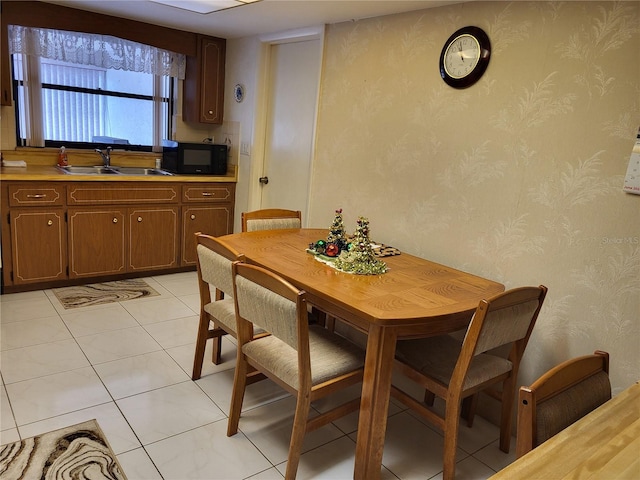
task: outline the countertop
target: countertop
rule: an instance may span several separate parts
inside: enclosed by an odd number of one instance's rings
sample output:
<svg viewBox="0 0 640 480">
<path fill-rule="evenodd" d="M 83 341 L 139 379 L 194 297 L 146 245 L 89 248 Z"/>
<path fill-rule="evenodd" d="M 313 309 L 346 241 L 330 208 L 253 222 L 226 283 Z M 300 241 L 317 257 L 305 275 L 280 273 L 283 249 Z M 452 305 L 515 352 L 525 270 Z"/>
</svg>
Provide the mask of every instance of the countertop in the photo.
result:
<svg viewBox="0 0 640 480">
<path fill-rule="evenodd" d="M 201 175 L 151 175 L 147 176 L 135 175 L 78 175 L 68 174 L 61 171 L 54 166 L 44 165 L 28 165 L 25 167 L 0 167 L 0 181 L 54 181 L 77 182 L 102 182 L 106 181 L 127 182 L 179 182 L 220 183 L 237 182 L 237 171 L 236 166 L 230 165 L 227 174 L 223 176 Z"/>
</svg>

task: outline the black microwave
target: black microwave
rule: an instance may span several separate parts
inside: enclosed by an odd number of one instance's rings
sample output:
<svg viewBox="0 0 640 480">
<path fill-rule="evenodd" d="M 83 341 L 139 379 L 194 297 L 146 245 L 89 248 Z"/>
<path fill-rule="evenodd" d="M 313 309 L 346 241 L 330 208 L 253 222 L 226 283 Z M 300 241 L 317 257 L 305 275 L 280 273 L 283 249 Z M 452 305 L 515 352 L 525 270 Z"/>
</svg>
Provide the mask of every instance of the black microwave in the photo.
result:
<svg viewBox="0 0 640 480">
<path fill-rule="evenodd" d="M 168 141 L 164 141 L 163 145 L 162 168 L 170 172 L 181 174 L 204 175 L 225 175 L 227 171 L 227 156 L 228 150 L 227 145 L 223 145 L 207 143 L 191 143 Z"/>
</svg>

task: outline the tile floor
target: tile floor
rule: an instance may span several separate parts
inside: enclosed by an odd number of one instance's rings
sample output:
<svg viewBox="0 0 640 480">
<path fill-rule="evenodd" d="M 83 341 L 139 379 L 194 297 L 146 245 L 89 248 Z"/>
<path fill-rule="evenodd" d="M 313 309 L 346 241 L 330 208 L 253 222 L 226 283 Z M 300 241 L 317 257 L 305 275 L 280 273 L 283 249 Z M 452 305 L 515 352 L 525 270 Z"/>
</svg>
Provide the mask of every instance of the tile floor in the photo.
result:
<svg viewBox="0 0 640 480">
<path fill-rule="evenodd" d="M 235 346 L 227 337 L 223 343 L 223 364 L 216 366 L 210 362 L 210 344 L 201 379 L 193 383 L 190 378 L 199 304 L 195 271 L 145 279 L 161 296 L 65 311 L 50 290 L 0 296 L 0 341 L 2 388 L 0 392 L 0 445 L 94 418 L 97 419 L 130 480 L 247 479 L 281 479 L 285 469 L 294 400 L 268 380 L 248 387 L 238 435 L 226 437 L 226 420 L 232 388 Z M 383 479 L 441 478 L 442 435 L 409 411 L 391 402 L 383 461 Z M 356 413 L 307 435 L 298 473 L 300 479 L 352 479 L 357 423 Z M 498 428 L 478 417 L 472 429 L 461 426 L 456 479 L 485 479 L 514 460 L 515 438 L 508 456 L 497 448 Z M 313 405 L 320 412 L 329 405 L 324 401 Z M 346 394 L 357 395 L 357 389 Z"/>
</svg>

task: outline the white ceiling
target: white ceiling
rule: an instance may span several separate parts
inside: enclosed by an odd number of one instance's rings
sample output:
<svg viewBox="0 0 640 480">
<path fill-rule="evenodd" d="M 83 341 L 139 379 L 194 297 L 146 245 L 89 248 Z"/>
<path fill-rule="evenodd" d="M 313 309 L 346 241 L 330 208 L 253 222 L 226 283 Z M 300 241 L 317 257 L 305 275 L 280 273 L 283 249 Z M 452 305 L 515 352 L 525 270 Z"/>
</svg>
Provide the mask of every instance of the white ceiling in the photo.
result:
<svg viewBox="0 0 640 480">
<path fill-rule="evenodd" d="M 225 38 L 235 38 L 286 31 L 287 30 L 380 16 L 435 7 L 464 1 L 410 0 L 265 0 L 255 3 L 207 14 L 194 13 L 183 9 L 144 0 L 47 0 L 51 3 L 145 22 L 163 26 Z"/>
</svg>

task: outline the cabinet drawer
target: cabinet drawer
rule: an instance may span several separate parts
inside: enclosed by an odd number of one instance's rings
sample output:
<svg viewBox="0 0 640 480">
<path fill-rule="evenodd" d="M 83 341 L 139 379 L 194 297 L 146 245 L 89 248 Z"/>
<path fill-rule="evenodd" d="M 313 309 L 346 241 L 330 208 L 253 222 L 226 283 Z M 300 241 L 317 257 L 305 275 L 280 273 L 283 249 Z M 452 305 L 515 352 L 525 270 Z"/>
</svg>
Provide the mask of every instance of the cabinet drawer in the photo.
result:
<svg viewBox="0 0 640 480">
<path fill-rule="evenodd" d="M 183 202 L 189 203 L 206 202 L 229 202 L 234 200 L 235 190 L 235 184 L 220 184 L 210 183 L 208 184 L 200 184 L 184 185 L 182 188 L 182 196 Z"/>
<path fill-rule="evenodd" d="M 28 206 L 41 205 L 60 206 L 64 205 L 65 198 L 64 194 L 65 190 L 63 185 L 32 185 L 9 185 L 8 189 L 9 195 L 9 205 L 13 207 L 18 206 Z"/>
<path fill-rule="evenodd" d="M 87 184 L 70 185 L 68 188 L 68 205 L 98 205 L 115 204 L 178 203 L 179 199 L 178 195 L 179 187 L 173 184 L 165 185 L 151 185 L 148 183 L 137 184 L 114 183 L 99 185 L 95 183 Z"/>
</svg>

